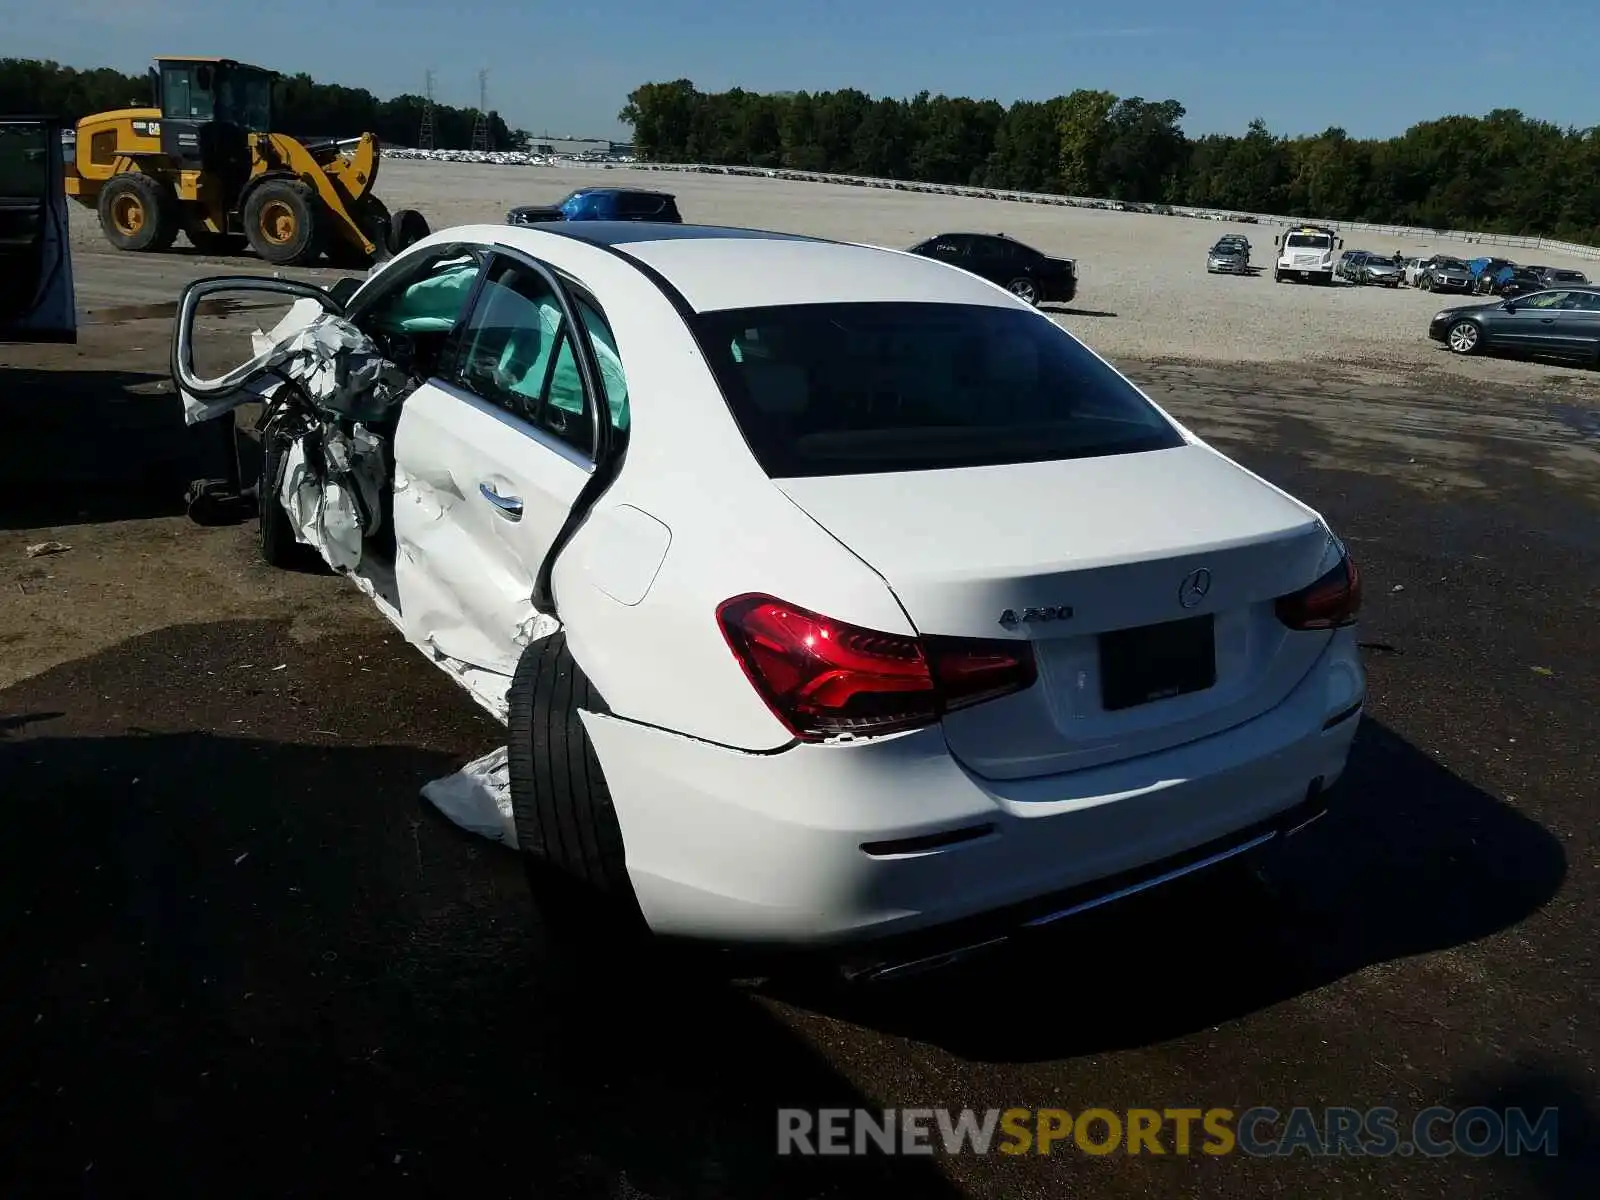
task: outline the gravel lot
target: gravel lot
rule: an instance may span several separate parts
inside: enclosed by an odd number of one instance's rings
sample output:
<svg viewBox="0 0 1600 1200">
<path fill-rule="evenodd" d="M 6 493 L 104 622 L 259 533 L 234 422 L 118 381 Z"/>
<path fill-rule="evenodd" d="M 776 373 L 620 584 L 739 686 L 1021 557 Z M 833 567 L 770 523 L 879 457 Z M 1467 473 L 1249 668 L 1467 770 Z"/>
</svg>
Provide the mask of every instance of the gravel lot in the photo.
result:
<svg viewBox="0 0 1600 1200">
<path fill-rule="evenodd" d="M 384 163 L 378 191 L 391 208 L 415 207 L 438 229 L 454 224 L 500 221 L 511 205 L 553 201 L 579 185 L 643 186 L 675 192 L 685 219 L 905 247 L 939 232 L 963 229 L 1001 231 L 1080 264 L 1081 287 L 1076 303 L 1055 317 L 1100 352 L 1116 360 L 1331 364 L 1374 380 L 1398 382 L 1436 371 L 1483 381 L 1600 394 L 1600 374 L 1558 364 L 1456 359 L 1424 336 L 1431 313 L 1467 299 L 1343 284 L 1330 288 L 1274 283 L 1270 272 L 1276 227 L 1231 224 L 1174 217 L 1024 205 L 1006 202 L 740 177 L 602 169 L 517 167 L 390 160 Z M 1252 240 L 1253 260 L 1269 269 L 1254 278 L 1207 275 L 1203 254 L 1220 234 L 1240 232 Z M 1345 248 L 1470 256 L 1475 248 L 1463 243 L 1387 238 L 1377 241 L 1352 234 Z M 91 212 L 74 204 L 71 224 L 75 249 L 99 252 L 107 249 Z M 1600 263 L 1484 245 L 1484 253 L 1537 255 L 1528 260 L 1600 274 Z M 207 273 L 192 257 L 159 267 L 141 258 L 140 271 Z M 145 303 L 174 299 L 177 282 L 167 294 L 150 294 Z"/>
</svg>

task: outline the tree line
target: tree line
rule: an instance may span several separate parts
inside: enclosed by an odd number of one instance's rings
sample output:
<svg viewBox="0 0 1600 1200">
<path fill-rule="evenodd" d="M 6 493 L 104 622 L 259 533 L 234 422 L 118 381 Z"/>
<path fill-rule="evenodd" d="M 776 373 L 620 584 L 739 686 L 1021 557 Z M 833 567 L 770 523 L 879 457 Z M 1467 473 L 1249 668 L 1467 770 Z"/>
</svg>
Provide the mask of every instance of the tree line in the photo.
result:
<svg viewBox="0 0 1600 1200">
<path fill-rule="evenodd" d="M 1508 109 L 1420 122 L 1392 139 L 1357 139 L 1336 126 L 1309 136 L 1277 136 L 1258 118 L 1241 135 L 1211 134 L 1192 139 L 1182 131 L 1183 104 L 1082 89 L 1044 101 L 999 102 L 921 93 L 908 100 L 869 96 L 857 90 L 765 94 L 736 90 L 707 94 L 683 79 L 645 84 L 632 92 L 618 118 L 633 128 L 635 153 L 643 160 L 789 169 L 1335 220 L 1544 236 L 1600 244 L 1600 128 L 1564 128 Z"/>
<path fill-rule="evenodd" d="M 427 100 L 420 95 L 406 94 L 382 101 L 367 90 L 317 82 L 305 73 L 283 76 L 274 87 L 274 131 L 300 137 L 349 136 L 372 131 L 383 145 L 412 146 L 416 145 Z M 0 113 L 45 114 L 73 122 L 93 113 L 119 108 L 150 106 L 154 102 L 148 75 L 128 75 L 111 68 L 77 69 L 46 60 L 0 58 Z M 443 149 L 468 149 L 478 111 L 434 102 L 435 147 Z M 527 144 L 529 134 L 509 128 L 497 112 L 488 113 L 490 144 L 497 149 L 521 149 Z"/>
</svg>

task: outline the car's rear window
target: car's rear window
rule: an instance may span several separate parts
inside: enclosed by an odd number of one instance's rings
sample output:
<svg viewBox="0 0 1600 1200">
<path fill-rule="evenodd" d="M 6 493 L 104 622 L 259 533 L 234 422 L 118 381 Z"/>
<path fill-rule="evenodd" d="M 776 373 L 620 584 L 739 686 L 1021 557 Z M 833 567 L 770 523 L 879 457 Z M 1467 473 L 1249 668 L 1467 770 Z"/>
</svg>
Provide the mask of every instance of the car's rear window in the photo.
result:
<svg viewBox="0 0 1600 1200">
<path fill-rule="evenodd" d="M 666 197 L 644 193 L 619 193 L 616 200 L 618 215 L 631 218 L 663 216 L 669 212 L 670 201 Z"/>
<path fill-rule="evenodd" d="M 995 465 L 1142 452 L 1183 445 L 1183 436 L 1139 392 L 1042 314 L 1011 308 L 927 303 L 843 303 L 716 311 L 696 317 L 698 335 L 736 420 L 760 465 L 773 478 L 861 474 Z"/>
</svg>

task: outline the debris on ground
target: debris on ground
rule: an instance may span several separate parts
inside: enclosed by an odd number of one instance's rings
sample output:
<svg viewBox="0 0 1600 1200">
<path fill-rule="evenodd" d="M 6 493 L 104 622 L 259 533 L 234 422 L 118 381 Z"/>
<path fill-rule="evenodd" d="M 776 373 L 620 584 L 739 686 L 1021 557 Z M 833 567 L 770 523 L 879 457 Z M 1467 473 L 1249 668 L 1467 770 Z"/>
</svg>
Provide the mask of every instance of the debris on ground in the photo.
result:
<svg viewBox="0 0 1600 1200">
<path fill-rule="evenodd" d="M 27 557 L 31 558 L 61 553 L 69 551 L 72 547 L 58 541 L 47 541 L 27 546 L 25 552 Z"/>
<path fill-rule="evenodd" d="M 468 764 L 455 774 L 424 784 L 421 794 L 453 823 L 470 832 L 504 844 L 515 850 L 517 841 L 510 796 L 507 748 L 501 747 Z"/>
</svg>

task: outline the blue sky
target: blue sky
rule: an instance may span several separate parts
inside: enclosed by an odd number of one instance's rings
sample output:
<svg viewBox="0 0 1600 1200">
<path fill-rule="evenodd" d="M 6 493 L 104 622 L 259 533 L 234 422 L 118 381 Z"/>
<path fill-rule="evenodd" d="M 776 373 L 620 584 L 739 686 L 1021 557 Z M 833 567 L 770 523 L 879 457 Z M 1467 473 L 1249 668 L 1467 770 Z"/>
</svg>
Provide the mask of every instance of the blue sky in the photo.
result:
<svg viewBox="0 0 1600 1200">
<path fill-rule="evenodd" d="M 1190 134 L 1240 130 L 1258 114 L 1277 132 L 1295 134 L 1341 124 L 1355 136 L 1389 136 L 1422 119 L 1509 106 L 1563 124 L 1600 125 L 1600 5 L 1593 0 L 1547 0 L 1509 7 L 1503 0 L 1455 0 L 1443 8 L 1410 0 L 1350 0 L 1312 5 L 1251 0 L 1154 0 L 1116 5 L 1020 0 L 977 7 L 963 0 L 612 0 L 533 4 L 523 0 L 275 0 L 266 7 L 237 0 L 14 0 L 0 14 L 0 53 L 136 71 L 158 53 L 218 54 L 387 94 L 420 90 L 431 66 L 441 102 L 475 104 L 479 68 L 490 70 L 490 101 L 512 125 L 560 135 L 622 136 L 615 116 L 634 85 L 687 76 L 702 89 L 813 90 L 854 86 L 873 94 L 910 95 L 920 90 L 1000 99 L 1044 98 L 1082 86 L 1185 103 Z"/>
</svg>

